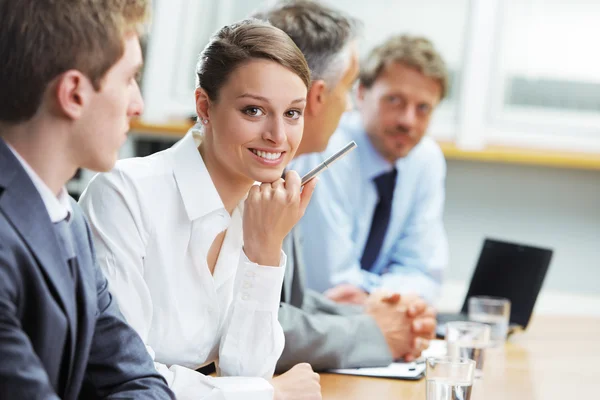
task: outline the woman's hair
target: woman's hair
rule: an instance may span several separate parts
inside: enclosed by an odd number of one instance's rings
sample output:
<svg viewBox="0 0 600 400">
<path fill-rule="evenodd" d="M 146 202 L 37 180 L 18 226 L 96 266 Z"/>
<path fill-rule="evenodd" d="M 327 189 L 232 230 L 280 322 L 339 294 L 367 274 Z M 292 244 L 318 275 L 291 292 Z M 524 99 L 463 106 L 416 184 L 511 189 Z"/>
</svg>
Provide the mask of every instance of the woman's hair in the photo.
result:
<svg viewBox="0 0 600 400">
<path fill-rule="evenodd" d="M 300 77 L 308 89 L 311 83 L 310 72 L 306 61 L 302 53 L 287 34 L 268 23 L 253 19 L 248 19 L 222 28 L 212 37 L 200 55 L 196 69 L 197 75 L 197 86 L 205 90 L 210 100 L 218 101 L 219 92 L 233 71 L 244 63 L 256 59 L 264 59 L 273 61 L 293 72 Z"/>
</svg>

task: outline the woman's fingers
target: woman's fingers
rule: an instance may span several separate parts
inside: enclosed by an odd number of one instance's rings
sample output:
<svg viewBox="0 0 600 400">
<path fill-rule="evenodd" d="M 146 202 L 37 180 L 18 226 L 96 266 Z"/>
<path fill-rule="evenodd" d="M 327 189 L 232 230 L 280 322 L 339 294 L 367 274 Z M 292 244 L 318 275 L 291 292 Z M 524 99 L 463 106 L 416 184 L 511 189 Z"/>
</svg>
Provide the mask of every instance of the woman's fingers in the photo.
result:
<svg viewBox="0 0 600 400">
<path fill-rule="evenodd" d="M 309 183 L 305 184 L 302 190 L 300 204 L 300 209 L 301 215 L 303 215 L 311 199 L 319 179 L 318 177 L 313 179 Z"/>
</svg>

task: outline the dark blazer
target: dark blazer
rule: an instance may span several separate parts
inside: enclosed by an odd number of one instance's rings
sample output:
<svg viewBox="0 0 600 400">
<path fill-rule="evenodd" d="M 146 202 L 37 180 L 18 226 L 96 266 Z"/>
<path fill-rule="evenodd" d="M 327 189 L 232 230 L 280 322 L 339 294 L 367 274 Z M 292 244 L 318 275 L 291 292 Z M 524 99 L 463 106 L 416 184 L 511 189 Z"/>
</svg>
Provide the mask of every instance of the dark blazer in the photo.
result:
<svg viewBox="0 0 600 400">
<path fill-rule="evenodd" d="M 107 288 L 107 281 L 95 263 L 89 227 L 77 204 L 73 201 L 72 227 L 77 258 L 75 280 L 69 269 L 60 247 L 59 241 L 41 197 L 29 177 L 3 140 L 0 138 L 0 398 L 29 399 L 48 399 L 143 398 L 170 399 L 175 397 L 155 367 L 140 338 L 125 322 Z"/>
<path fill-rule="evenodd" d="M 283 249 L 287 256 L 287 263 L 278 318 L 285 334 L 285 347 L 275 370 L 280 373 L 286 371 L 296 364 L 302 362 L 309 362 L 315 370 L 319 371 L 336 368 L 348 368 L 386 366 L 393 361 L 391 353 L 384 337 L 373 318 L 363 312 L 360 308 L 333 302 L 320 293 L 312 290 L 305 290 L 304 275 L 305 269 L 301 251 L 302 241 L 300 227 L 296 226 L 284 240 Z"/>
</svg>

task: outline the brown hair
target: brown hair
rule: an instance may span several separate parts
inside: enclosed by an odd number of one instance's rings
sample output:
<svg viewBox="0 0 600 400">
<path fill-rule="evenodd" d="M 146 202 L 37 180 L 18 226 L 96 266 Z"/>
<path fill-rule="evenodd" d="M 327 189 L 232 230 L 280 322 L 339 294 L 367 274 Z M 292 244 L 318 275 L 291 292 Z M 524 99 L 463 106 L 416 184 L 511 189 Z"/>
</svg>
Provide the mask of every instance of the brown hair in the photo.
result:
<svg viewBox="0 0 600 400">
<path fill-rule="evenodd" d="M 45 90 L 54 78 L 70 69 L 78 69 L 90 79 L 96 90 L 100 89 L 102 79 L 106 73 L 124 54 L 124 35 L 130 32 L 140 33 L 148 17 L 150 8 L 150 0 L 30 0 L 10 1 L 0 0 L 0 53 L 3 64 L 0 71 L 0 121 L 15 123 L 28 120 L 36 113 L 42 102 Z"/>
<path fill-rule="evenodd" d="M 408 35 L 400 35 L 392 37 L 379 46 L 373 49 L 362 66 L 359 77 L 360 84 L 368 88 L 372 86 L 385 66 L 391 63 L 397 62 L 415 68 L 424 75 L 436 79 L 440 84 L 442 89 L 441 96 L 442 100 L 448 92 L 448 72 L 445 62 L 429 40 L 423 37 L 412 36 Z"/>
<path fill-rule="evenodd" d="M 275 6 L 255 14 L 256 18 L 268 21 L 288 34 L 303 53 L 310 68 L 313 79 L 322 79 L 332 88 L 342 76 L 349 63 L 348 47 L 358 36 L 362 27 L 361 22 L 337 10 L 311 0 L 282 1 Z"/>
<path fill-rule="evenodd" d="M 265 59 L 273 61 L 292 71 L 301 78 L 308 89 L 311 85 L 310 72 L 304 56 L 288 35 L 279 29 L 265 22 L 249 19 L 222 28 L 213 36 L 200 55 L 197 67 L 197 86 L 203 88 L 212 101 L 217 101 L 219 91 L 233 71 L 244 63 L 253 59 Z"/>
</svg>

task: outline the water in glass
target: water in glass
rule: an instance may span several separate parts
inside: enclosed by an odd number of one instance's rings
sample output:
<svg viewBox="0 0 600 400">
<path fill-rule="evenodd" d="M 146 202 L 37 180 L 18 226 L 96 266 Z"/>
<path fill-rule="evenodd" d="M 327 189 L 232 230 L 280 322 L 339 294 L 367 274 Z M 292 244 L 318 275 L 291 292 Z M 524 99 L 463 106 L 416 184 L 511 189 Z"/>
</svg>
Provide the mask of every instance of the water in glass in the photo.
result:
<svg viewBox="0 0 600 400">
<path fill-rule="evenodd" d="M 492 315 L 485 313 L 469 313 L 469 319 L 475 322 L 484 323 L 490 326 L 491 331 L 490 336 L 490 346 L 492 347 L 499 346 L 503 345 L 506 339 L 508 331 L 508 321 L 506 317 L 501 315 Z"/>
<path fill-rule="evenodd" d="M 456 381 L 445 379 L 432 379 L 427 381 L 426 400 L 470 400 L 472 388 L 472 383 Z"/>
</svg>

